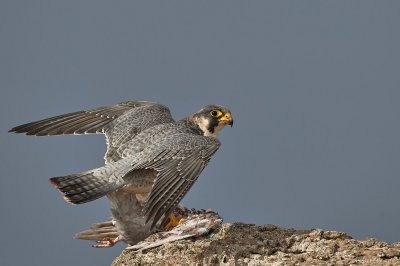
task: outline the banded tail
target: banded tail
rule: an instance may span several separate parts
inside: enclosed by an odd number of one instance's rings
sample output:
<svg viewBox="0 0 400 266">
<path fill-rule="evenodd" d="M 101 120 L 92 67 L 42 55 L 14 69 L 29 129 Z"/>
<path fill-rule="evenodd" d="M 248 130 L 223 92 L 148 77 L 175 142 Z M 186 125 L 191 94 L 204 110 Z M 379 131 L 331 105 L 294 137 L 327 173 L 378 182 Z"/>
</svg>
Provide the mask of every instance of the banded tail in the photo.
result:
<svg viewBox="0 0 400 266">
<path fill-rule="evenodd" d="M 100 174 L 103 173 L 103 175 L 105 171 L 101 171 L 102 167 L 94 170 L 76 174 L 58 177 L 54 177 L 49 179 L 50 183 L 56 187 L 63 195 L 65 200 L 73 204 L 80 204 L 92 201 L 106 195 L 108 193 L 117 189 L 120 185 L 110 182 L 108 177 Z"/>
</svg>

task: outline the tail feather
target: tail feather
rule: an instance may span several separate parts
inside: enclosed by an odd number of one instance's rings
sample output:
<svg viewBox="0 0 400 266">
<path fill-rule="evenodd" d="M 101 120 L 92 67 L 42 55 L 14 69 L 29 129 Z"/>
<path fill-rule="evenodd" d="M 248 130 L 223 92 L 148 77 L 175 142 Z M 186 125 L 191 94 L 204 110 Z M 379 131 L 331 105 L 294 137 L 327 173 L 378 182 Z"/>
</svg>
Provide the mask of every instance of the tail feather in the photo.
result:
<svg viewBox="0 0 400 266">
<path fill-rule="evenodd" d="M 90 229 L 77 233 L 74 238 L 77 239 L 86 240 L 101 241 L 105 239 L 113 239 L 119 236 L 119 234 L 114 224 L 111 220 L 105 222 L 94 224 L 90 226 Z"/>
<path fill-rule="evenodd" d="M 65 200 L 73 204 L 80 204 L 92 201 L 99 198 L 116 189 L 117 188 L 116 184 L 110 183 L 107 178 L 100 176 L 96 176 L 93 171 L 86 172 L 72 175 L 58 177 L 54 177 L 49 180 L 51 184 L 55 186 L 63 195 Z"/>
</svg>

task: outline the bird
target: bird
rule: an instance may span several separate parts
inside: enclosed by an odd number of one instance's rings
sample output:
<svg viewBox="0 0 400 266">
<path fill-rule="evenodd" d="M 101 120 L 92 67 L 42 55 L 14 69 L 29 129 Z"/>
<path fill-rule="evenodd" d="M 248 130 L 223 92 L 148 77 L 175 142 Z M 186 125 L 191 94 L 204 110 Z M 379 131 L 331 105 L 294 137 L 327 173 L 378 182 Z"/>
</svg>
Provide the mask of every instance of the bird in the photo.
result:
<svg viewBox="0 0 400 266">
<path fill-rule="evenodd" d="M 184 222 L 178 223 L 175 227 L 167 228 L 171 230 L 161 230 L 152 235 L 148 238 L 135 245 L 128 245 L 127 250 L 132 250 L 136 252 L 154 248 L 175 241 L 190 238 L 196 238 L 204 236 L 220 227 L 223 221 L 219 214 L 211 210 L 197 210 L 193 209 L 189 210 L 180 204 L 173 212 L 184 218 Z M 104 222 L 92 224 L 89 229 L 78 233 L 75 236 L 76 239 L 89 240 L 97 241 L 95 247 L 110 247 L 110 242 L 103 239 L 123 239 L 116 227 L 114 222 L 111 219 Z"/>
<path fill-rule="evenodd" d="M 58 189 L 66 201 L 73 204 L 83 204 L 107 195 L 111 203 L 112 223 L 118 232 L 117 237 L 100 239 L 96 247 L 110 247 L 122 239 L 131 246 L 137 243 L 159 228 L 175 226 L 177 222 L 173 215 L 174 210 L 193 185 L 221 144 L 217 134 L 227 125 L 234 126 L 231 112 L 228 108 L 220 105 L 208 105 L 180 120 L 174 120 L 168 107 L 159 103 L 147 101 L 127 101 L 110 106 L 69 113 L 13 127 L 9 132 L 35 136 L 73 135 L 90 134 L 105 134 L 107 149 L 104 157 L 105 165 L 98 168 L 79 173 L 49 178 L 50 183 Z"/>
</svg>

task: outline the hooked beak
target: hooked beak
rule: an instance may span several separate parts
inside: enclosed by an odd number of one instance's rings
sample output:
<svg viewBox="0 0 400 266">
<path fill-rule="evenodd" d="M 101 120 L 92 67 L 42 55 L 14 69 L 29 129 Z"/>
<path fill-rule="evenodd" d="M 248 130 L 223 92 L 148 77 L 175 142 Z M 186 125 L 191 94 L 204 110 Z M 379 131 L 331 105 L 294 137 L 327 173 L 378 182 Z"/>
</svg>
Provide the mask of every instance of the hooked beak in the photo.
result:
<svg viewBox="0 0 400 266">
<path fill-rule="evenodd" d="M 229 112 L 227 113 L 219 119 L 219 122 L 226 125 L 230 125 L 232 128 L 233 124 L 233 120 L 231 115 Z"/>
</svg>

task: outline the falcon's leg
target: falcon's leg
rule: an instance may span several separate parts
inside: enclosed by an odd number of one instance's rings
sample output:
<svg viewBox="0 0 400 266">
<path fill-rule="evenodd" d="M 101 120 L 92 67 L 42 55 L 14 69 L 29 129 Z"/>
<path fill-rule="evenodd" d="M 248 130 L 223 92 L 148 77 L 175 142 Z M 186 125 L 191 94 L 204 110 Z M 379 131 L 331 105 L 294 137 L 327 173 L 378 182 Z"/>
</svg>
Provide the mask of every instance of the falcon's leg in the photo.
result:
<svg viewBox="0 0 400 266">
<path fill-rule="evenodd" d="M 178 225 L 182 224 L 183 222 L 184 224 L 184 218 L 180 218 L 176 217 L 174 213 L 171 213 L 169 218 L 169 222 L 164 226 L 164 229 L 165 231 L 170 230 Z"/>
<path fill-rule="evenodd" d="M 98 241 L 95 242 L 98 244 L 93 245 L 93 247 L 98 248 L 108 248 L 112 247 L 117 243 L 122 240 L 123 240 L 123 237 L 121 235 L 113 239 L 109 239 Z"/>
</svg>

